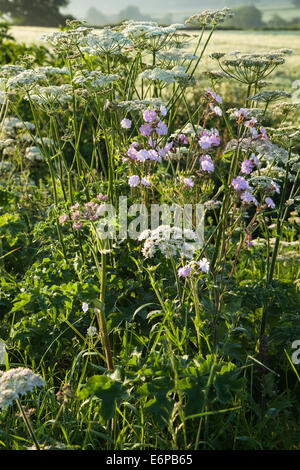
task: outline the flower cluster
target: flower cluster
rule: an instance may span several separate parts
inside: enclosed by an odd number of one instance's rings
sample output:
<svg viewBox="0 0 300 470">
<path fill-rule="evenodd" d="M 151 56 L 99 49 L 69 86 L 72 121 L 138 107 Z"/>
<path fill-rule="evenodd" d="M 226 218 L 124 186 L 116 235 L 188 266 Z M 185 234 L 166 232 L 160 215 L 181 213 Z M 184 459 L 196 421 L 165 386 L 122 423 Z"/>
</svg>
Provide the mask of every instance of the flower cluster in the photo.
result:
<svg viewBox="0 0 300 470">
<path fill-rule="evenodd" d="M 5 372 L 0 372 L 0 407 L 2 410 L 11 405 L 14 401 L 18 399 L 22 396 L 29 392 L 33 392 L 36 387 L 44 387 L 45 383 L 41 376 L 32 372 L 32 370 L 25 368 L 20 367 L 11 369 Z"/>
<path fill-rule="evenodd" d="M 145 258 L 152 258 L 158 250 L 168 259 L 174 256 L 180 256 L 183 258 L 192 259 L 194 255 L 196 247 L 196 243 L 197 238 L 194 231 L 187 229 L 182 229 L 176 226 L 172 227 L 168 225 L 161 225 L 153 230 L 146 230 L 141 233 L 139 237 L 139 241 L 144 241 L 142 252 Z"/>
<path fill-rule="evenodd" d="M 188 18 L 185 22 L 187 24 L 206 26 L 210 25 L 214 26 L 225 21 L 227 19 L 233 17 L 233 13 L 230 9 L 226 8 L 222 8 L 224 9 L 216 10 L 206 10 L 202 11 L 202 13 L 194 15 Z"/>
<path fill-rule="evenodd" d="M 105 205 L 91 201 L 86 203 L 81 207 L 79 203 L 74 204 L 70 209 L 70 216 L 65 213 L 60 216 L 59 221 L 63 227 L 69 220 L 73 221 L 73 229 L 79 230 L 82 228 L 85 221 L 95 222 L 102 216 L 105 211 Z M 101 202 L 107 200 L 107 196 L 100 194 L 96 198 Z"/>
<path fill-rule="evenodd" d="M 199 269 L 202 273 L 208 273 L 209 271 L 210 265 L 209 261 L 205 258 L 204 258 L 199 261 L 193 260 L 189 262 L 180 268 L 178 270 L 178 276 L 181 277 L 186 278 L 190 276 L 191 274 L 195 273 L 199 273 Z"/>
</svg>

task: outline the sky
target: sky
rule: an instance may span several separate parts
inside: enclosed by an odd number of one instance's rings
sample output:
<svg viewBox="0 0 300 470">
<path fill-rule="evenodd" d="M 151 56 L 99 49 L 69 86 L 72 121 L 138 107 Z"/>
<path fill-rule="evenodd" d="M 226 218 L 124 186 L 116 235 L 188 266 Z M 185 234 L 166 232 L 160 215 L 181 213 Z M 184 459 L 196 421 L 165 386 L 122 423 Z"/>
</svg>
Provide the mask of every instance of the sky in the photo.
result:
<svg viewBox="0 0 300 470">
<path fill-rule="evenodd" d="M 105 14 L 115 14 L 129 5 L 134 5 L 139 7 L 140 11 L 147 13 L 155 13 L 155 14 L 168 12 L 183 11 L 198 11 L 208 7 L 213 8 L 213 3 L 217 4 L 225 4 L 227 1 L 219 0 L 149 0 L 145 1 L 137 0 L 79 0 L 71 0 L 68 7 L 64 11 L 71 13 L 75 16 L 82 18 L 84 18 L 88 9 L 93 6 Z"/>
<path fill-rule="evenodd" d="M 146 13 L 151 13 L 158 16 L 167 12 L 173 12 L 171 13 L 182 12 L 195 13 L 207 8 L 211 9 L 226 6 L 234 6 L 234 4 L 246 4 L 252 3 L 251 0 L 145 0 L 70 0 L 68 7 L 61 11 L 65 13 L 70 13 L 77 18 L 84 19 L 89 8 L 93 6 L 106 15 L 111 15 L 116 14 L 127 6 L 132 5 L 138 6 L 141 12 Z M 292 0 L 253 0 L 253 2 L 258 7 L 264 5 L 290 5 Z"/>
</svg>

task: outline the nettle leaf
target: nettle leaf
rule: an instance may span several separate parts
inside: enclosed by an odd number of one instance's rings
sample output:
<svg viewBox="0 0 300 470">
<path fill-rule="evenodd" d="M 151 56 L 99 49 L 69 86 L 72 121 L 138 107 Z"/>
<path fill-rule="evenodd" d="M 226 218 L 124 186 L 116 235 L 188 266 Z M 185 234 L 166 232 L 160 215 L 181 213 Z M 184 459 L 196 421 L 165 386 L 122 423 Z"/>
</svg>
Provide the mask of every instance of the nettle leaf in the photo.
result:
<svg viewBox="0 0 300 470">
<path fill-rule="evenodd" d="M 117 400 L 126 399 L 129 397 L 129 393 L 125 388 L 122 383 L 104 375 L 94 375 L 88 379 L 87 383 L 82 389 L 79 394 L 79 398 L 83 400 L 92 397 L 96 397 L 102 400 L 102 405 L 100 411 L 101 416 L 106 420 L 113 418 L 115 413 L 116 405 Z"/>
</svg>

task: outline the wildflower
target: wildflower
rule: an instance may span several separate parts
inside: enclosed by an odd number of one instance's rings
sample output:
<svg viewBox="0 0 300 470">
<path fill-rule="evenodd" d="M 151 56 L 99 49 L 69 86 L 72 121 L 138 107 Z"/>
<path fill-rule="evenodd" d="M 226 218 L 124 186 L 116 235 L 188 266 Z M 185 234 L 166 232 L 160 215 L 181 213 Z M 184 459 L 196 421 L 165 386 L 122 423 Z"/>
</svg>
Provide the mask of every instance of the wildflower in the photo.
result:
<svg viewBox="0 0 300 470">
<path fill-rule="evenodd" d="M 212 112 L 213 113 L 219 116 L 222 116 L 222 110 L 219 106 L 215 106 L 211 104 L 210 103 L 210 107 Z"/>
<path fill-rule="evenodd" d="M 212 173 L 214 170 L 214 164 L 210 156 L 209 155 L 205 155 L 200 158 L 200 163 L 203 171 L 210 173 Z"/>
<path fill-rule="evenodd" d="M 205 258 L 204 258 L 197 263 L 203 273 L 208 273 L 209 271 L 210 265 L 209 261 Z"/>
<path fill-rule="evenodd" d="M 104 195 L 101 193 L 97 195 L 97 197 L 98 201 L 103 202 L 108 200 L 108 196 L 106 195 Z"/>
<path fill-rule="evenodd" d="M 134 160 L 135 159 L 138 152 L 139 146 L 140 145 L 136 142 L 133 142 L 130 146 L 127 152 L 127 154 L 130 158 Z"/>
<path fill-rule="evenodd" d="M 194 185 L 194 180 L 193 182 L 192 178 L 184 178 L 184 183 L 187 188 L 192 188 Z"/>
<path fill-rule="evenodd" d="M 121 127 L 124 129 L 130 129 L 132 125 L 132 121 L 130 119 L 126 119 L 126 118 L 122 120 L 121 123 Z"/>
<path fill-rule="evenodd" d="M 34 373 L 29 369 L 20 367 L 11 369 L 5 372 L 0 372 L 0 409 L 4 409 L 22 396 L 29 392 L 33 392 L 35 387 L 45 387 L 45 382 L 40 375 Z"/>
<path fill-rule="evenodd" d="M 79 230 L 82 228 L 83 224 L 81 221 L 78 221 L 74 223 L 73 226 L 74 229 Z"/>
<path fill-rule="evenodd" d="M 161 105 L 160 109 L 160 113 L 164 118 L 167 114 L 167 109 L 165 105 Z"/>
<path fill-rule="evenodd" d="M 207 92 L 214 100 L 220 104 L 222 104 L 222 97 L 218 95 L 214 92 L 210 89 L 212 88 L 208 88 Z"/>
<path fill-rule="evenodd" d="M 265 128 L 261 127 L 260 130 L 260 138 L 267 140 L 269 140 L 269 137 L 267 136 L 267 132 Z"/>
<path fill-rule="evenodd" d="M 277 193 L 278 194 L 280 194 L 280 189 L 279 185 L 277 185 L 272 179 L 271 184 L 271 189 Z"/>
<path fill-rule="evenodd" d="M 156 130 L 157 134 L 162 135 L 162 136 L 167 134 L 168 130 L 168 126 L 164 123 L 165 122 L 159 121 L 157 125 Z"/>
<path fill-rule="evenodd" d="M 177 140 L 179 145 L 185 145 L 189 144 L 189 139 L 186 135 L 181 133 L 181 134 L 178 135 Z"/>
<path fill-rule="evenodd" d="M 153 230 L 146 230 L 141 233 L 139 237 L 139 241 L 145 241 L 142 252 L 145 258 L 152 258 L 158 250 L 168 259 L 172 256 L 180 255 L 183 258 L 191 259 L 194 255 L 196 247 L 195 240 L 196 242 L 196 234 L 191 230 L 185 229 L 183 230 L 177 226 L 172 227 L 168 225 L 161 225 Z M 188 242 L 187 240 L 192 240 L 192 242 Z"/>
<path fill-rule="evenodd" d="M 142 136 L 149 136 L 152 132 L 153 129 L 151 124 L 144 124 L 139 128 L 141 129 L 139 129 Z"/>
<path fill-rule="evenodd" d="M 149 178 L 145 177 L 143 177 L 141 181 L 141 183 L 143 186 L 150 187 L 151 185 L 150 180 L 149 182 Z"/>
<path fill-rule="evenodd" d="M 248 190 L 248 192 L 250 188 L 248 183 L 245 179 L 244 177 L 238 176 L 232 180 L 232 185 L 236 191 L 241 191 Z"/>
<path fill-rule="evenodd" d="M 66 214 L 64 214 L 59 217 L 59 222 L 60 222 L 62 226 L 64 226 L 68 219 L 68 215 Z"/>
<path fill-rule="evenodd" d="M 131 187 L 135 187 L 139 185 L 140 183 L 140 179 L 138 175 L 134 175 L 130 177 L 129 178 L 128 182 L 130 186 Z"/>
<path fill-rule="evenodd" d="M 252 203 L 256 205 L 257 207 L 258 203 L 258 202 L 254 196 L 248 191 L 244 191 L 242 195 L 241 196 L 242 201 L 247 204 L 251 204 Z"/>
<path fill-rule="evenodd" d="M 216 146 L 220 145 L 220 140 L 219 133 L 217 129 L 214 129 L 210 130 L 204 130 L 201 137 L 200 136 L 199 144 L 202 149 L 207 149 L 213 147 L 211 146 Z"/>
<path fill-rule="evenodd" d="M 147 109 L 149 110 L 144 111 L 143 115 L 144 121 L 149 123 L 155 121 L 157 118 L 157 112 L 153 109 L 151 110 Z"/>
<path fill-rule="evenodd" d="M 82 310 L 85 314 L 89 309 L 89 304 L 87 302 L 83 302 L 82 306 Z"/>
<path fill-rule="evenodd" d="M 252 172 L 254 164 L 253 161 L 249 160 L 246 160 L 242 163 L 241 168 L 242 173 L 246 174 L 250 174 Z"/>
<path fill-rule="evenodd" d="M 181 277 L 186 277 L 190 276 L 190 275 L 192 272 L 192 268 L 190 266 L 186 265 L 186 266 L 179 268 L 178 272 L 178 276 Z"/>
<path fill-rule="evenodd" d="M 89 336 L 93 336 L 97 335 L 97 331 L 96 327 L 92 326 L 90 326 L 87 330 L 87 335 Z"/>
<path fill-rule="evenodd" d="M 272 209 L 276 208 L 275 207 L 275 204 L 273 200 L 269 197 L 266 197 L 265 202 L 267 206 L 268 207 Z"/>
</svg>

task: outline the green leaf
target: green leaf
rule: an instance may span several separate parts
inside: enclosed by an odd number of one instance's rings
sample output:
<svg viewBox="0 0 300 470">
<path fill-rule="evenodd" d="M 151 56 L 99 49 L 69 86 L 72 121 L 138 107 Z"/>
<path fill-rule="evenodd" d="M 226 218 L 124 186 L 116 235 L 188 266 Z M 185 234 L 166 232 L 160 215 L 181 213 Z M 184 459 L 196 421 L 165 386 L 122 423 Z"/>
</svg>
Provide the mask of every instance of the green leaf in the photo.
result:
<svg viewBox="0 0 300 470">
<path fill-rule="evenodd" d="M 116 405 L 117 400 L 129 398 L 129 394 L 125 388 L 122 383 L 104 375 L 94 375 L 88 379 L 87 383 L 81 391 L 80 390 L 79 397 L 80 399 L 84 400 L 91 397 L 97 397 L 102 400 L 102 405 L 100 411 L 101 416 L 106 420 L 113 418 L 115 413 Z"/>
</svg>

